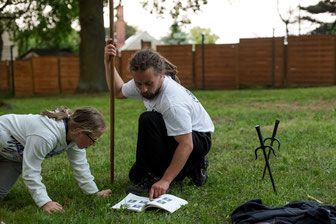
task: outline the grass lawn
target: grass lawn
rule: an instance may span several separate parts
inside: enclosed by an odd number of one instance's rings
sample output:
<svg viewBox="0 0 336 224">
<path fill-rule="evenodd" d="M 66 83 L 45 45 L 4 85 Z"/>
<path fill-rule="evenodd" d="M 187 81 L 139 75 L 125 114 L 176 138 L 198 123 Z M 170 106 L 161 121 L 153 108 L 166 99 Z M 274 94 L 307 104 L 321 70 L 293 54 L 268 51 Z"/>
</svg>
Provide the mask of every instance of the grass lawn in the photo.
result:
<svg viewBox="0 0 336 224">
<path fill-rule="evenodd" d="M 194 93 L 209 113 L 215 125 L 215 132 L 213 136 L 213 145 L 209 155 L 210 164 L 208 169 L 209 177 L 207 184 L 199 188 L 189 185 L 187 179 L 172 186 L 172 193 L 186 200 L 190 203 L 172 214 L 160 211 L 150 211 L 137 213 L 126 210 L 113 210 L 109 208 L 126 196 L 125 189 L 129 185 L 128 172 L 135 159 L 137 132 L 137 118 L 144 109 L 143 103 L 135 100 L 116 100 L 115 149 L 115 182 L 110 185 L 109 144 L 109 132 L 103 135 L 97 146 L 86 150 L 91 169 L 99 189 L 112 188 L 113 195 L 107 199 L 84 195 L 78 187 L 65 154 L 44 160 L 42 176 L 50 197 L 64 206 L 65 211 L 61 213 L 48 214 L 37 208 L 20 178 L 5 200 L 0 202 L 0 222 L 11 223 L 163 223 L 230 223 L 230 215 L 237 206 L 251 199 L 260 198 L 266 206 L 282 206 L 293 200 L 309 200 L 308 195 L 315 197 L 325 204 L 336 204 L 336 140 L 335 136 L 336 120 L 336 87 L 318 88 L 267 90 L 210 91 L 195 91 Z M 5 98 L 4 101 L 12 105 L 13 109 L 0 109 L 0 114 L 13 113 L 39 113 L 45 109 L 52 109 L 59 105 L 65 105 L 71 108 L 88 105 L 98 108 L 104 115 L 109 124 L 109 94 L 90 94 L 85 95 L 54 96 L 23 98 Z M 261 179 L 264 163 L 261 151 L 257 160 L 255 160 L 254 150 L 259 144 L 255 126 L 259 124 L 264 138 L 271 136 L 276 118 L 280 120 L 277 136 L 281 142 L 280 152 L 276 150 L 277 157 L 272 156 L 270 162 L 278 193 L 274 195 L 268 175 L 263 182 Z"/>
</svg>

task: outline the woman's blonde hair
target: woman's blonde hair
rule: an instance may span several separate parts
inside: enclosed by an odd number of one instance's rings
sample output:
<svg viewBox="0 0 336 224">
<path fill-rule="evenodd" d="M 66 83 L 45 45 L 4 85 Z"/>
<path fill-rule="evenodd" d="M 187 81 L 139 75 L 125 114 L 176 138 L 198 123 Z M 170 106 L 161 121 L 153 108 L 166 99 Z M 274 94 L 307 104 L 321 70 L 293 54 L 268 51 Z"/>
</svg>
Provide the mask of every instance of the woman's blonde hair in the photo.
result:
<svg viewBox="0 0 336 224">
<path fill-rule="evenodd" d="M 46 110 L 41 113 L 41 115 L 58 120 L 62 120 L 66 119 L 70 131 L 76 128 L 80 128 L 83 132 L 95 134 L 93 133 L 104 133 L 106 130 L 106 126 L 105 121 L 103 116 L 96 108 L 87 106 L 88 107 L 83 107 L 77 108 L 74 112 L 68 108 L 64 106 L 58 106 L 54 111 Z"/>
</svg>

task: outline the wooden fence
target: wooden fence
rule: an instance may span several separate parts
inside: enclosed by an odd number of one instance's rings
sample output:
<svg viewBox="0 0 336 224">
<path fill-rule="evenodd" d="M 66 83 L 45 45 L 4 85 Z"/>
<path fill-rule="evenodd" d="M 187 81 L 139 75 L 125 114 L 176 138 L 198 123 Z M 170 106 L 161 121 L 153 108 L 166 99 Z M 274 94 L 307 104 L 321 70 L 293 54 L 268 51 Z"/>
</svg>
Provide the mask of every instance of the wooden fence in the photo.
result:
<svg viewBox="0 0 336 224">
<path fill-rule="evenodd" d="M 241 39 L 239 44 L 218 44 L 196 45 L 194 52 L 191 45 L 179 45 L 157 46 L 157 51 L 178 67 L 178 75 L 183 85 L 190 89 L 235 89 L 244 87 L 267 86 L 283 87 L 298 86 L 323 86 L 336 85 L 336 35 L 317 35 L 311 36 L 289 37 L 288 44 L 284 46 L 284 38 L 263 38 Z M 66 56 L 62 57 L 38 57 L 27 60 L 14 60 L 14 79 L 15 95 L 72 93 L 76 90 L 79 79 L 79 58 L 75 56 Z M 120 57 L 116 57 L 115 65 L 122 78 L 126 82 L 132 78 L 128 71 L 128 61 L 136 51 L 123 51 Z M 11 91 L 12 82 L 11 71 L 9 62 L 0 61 L 0 91 Z"/>
<path fill-rule="evenodd" d="M 178 74 L 183 74 L 178 76 L 181 82 L 181 84 L 187 88 L 193 88 L 193 58 L 192 45 L 169 45 L 167 46 L 157 46 L 157 51 L 161 53 L 160 54 L 168 59 L 172 64 L 176 65 L 178 70 Z"/>
<path fill-rule="evenodd" d="M 8 91 L 10 87 L 10 77 L 9 62 L 7 61 L 0 61 L 0 90 L 4 91 Z"/>
<path fill-rule="evenodd" d="M 118 58 L 119 63 L 119 67 L 118 71 L 120 75 L 124 82 L 126 82 L 132 79 L 131 75 L 129 73 L 128 66 L 129 60 L 136 51 L 134 50 L 129 50 L 127 51 L 123 51 L 121 57 Z"/>
<path fill-rule="evenodd" d="M 336 84 L 336 74 L 335 70 L 336 66 L 336 54 L 335 56 L 336 48 L 336 35 L 319 35 L 315 36 L 291 37 L 288 40 L 288 66 L 287 81 L 288 85 L 302 86 L 327 86 Z"/>
<path fill-rule="evenodd" d="M 202 45 L 196 45 L 195 58 L 195 85 L 196 89 L 236 89 L 238 86 L 238 65 L 239 61 L 237 59 L 238 45 L 227 45 L 223 44 L 219 45 L 211 44 L 209 45 L 204 45 L 202 51 Z"/>
<path fill-rule="evenodd" d="M 284 38 L 260 38 L 258 39 L 241 39 L 239 45 L 238 62 L 239 60 L 239 84 L 241 87 L 260 86 L 272 86 L 274 83 L 274 86 L 282 86 L 283 82 L 283 72 L 284 64 L 283 60 Z"/>
</svg>

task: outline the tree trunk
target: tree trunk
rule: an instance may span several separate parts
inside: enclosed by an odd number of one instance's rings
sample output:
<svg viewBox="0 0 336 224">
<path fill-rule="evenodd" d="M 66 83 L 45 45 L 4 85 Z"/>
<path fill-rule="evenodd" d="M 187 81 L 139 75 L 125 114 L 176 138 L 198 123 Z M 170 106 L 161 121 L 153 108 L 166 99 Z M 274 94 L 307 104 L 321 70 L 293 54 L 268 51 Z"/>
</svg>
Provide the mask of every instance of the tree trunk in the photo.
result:
<svg viewBox="0 0 336 224">
<path fill-rule="evenodd" d="M 79 8 L 80 14 L 79 18 L 81 27 L 80 36 L 81 40 L 80 47 L 80 79 L 79 84 L 77 90 L 79 92 L 100 92 L 108 90 L 105 78 L 104 57 L 105 35 L 104 25 L 103 18 L 103 0 L 79 0 Z"/>
</svg>

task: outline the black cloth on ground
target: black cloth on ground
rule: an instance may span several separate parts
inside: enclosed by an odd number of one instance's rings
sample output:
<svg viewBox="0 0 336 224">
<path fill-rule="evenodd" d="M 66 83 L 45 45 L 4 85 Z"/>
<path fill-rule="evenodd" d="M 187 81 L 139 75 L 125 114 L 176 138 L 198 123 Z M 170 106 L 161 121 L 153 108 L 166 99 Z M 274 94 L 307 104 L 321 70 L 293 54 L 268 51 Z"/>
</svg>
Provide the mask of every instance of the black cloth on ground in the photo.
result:
<svg viewBox="0 0 336 224">
<path fill-rule="evenodd" d="M 255 199 L 247 202 L 243 204 L 238 207 L 232 212 L 231 217 L 232 222 L 236 224 L 249 223 L 249 224 L 261 222 L 271 223 L 278 224 L 289 224 L 293 223 L 300 224 L 336 224 L 336 208 L 331 205 L 320 205 L 319 203 L 311 201 L 293 201 L 289 203 L 282 207 L 270 207 L 263 205 L 261 199 Z"/>
</svg>

